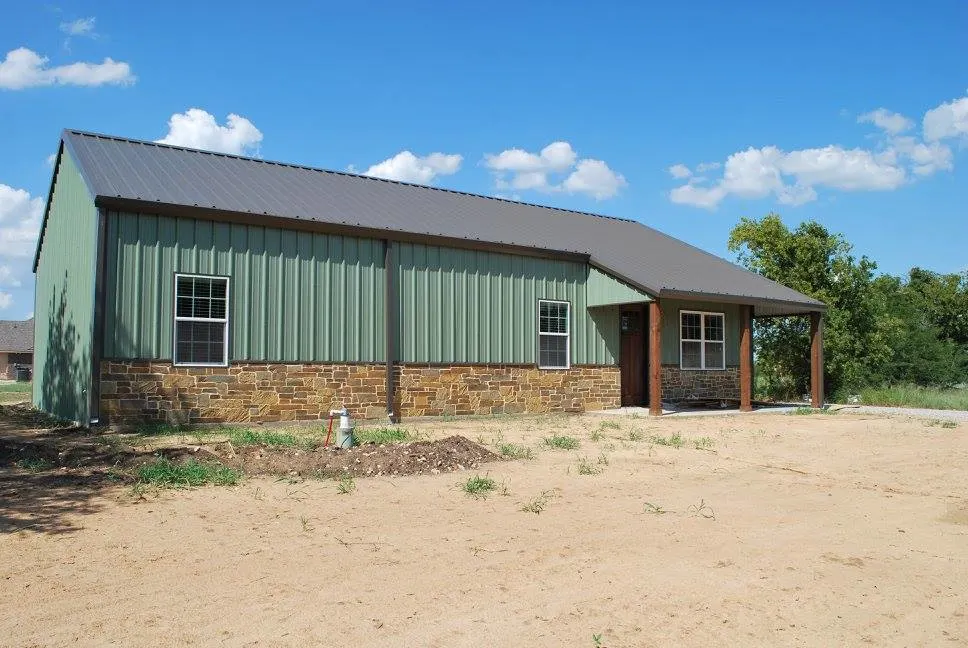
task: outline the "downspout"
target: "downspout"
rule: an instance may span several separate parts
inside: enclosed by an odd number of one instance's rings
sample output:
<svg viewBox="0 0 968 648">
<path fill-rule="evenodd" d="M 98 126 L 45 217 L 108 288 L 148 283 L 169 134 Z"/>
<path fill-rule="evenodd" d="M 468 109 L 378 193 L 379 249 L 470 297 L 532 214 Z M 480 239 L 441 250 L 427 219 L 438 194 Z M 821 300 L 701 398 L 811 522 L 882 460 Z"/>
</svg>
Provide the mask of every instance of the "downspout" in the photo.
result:
<svg viewBox="0 0 968 648">
<path fill-rule="evenodd" d="M 94 309 L 92 331 L 93 338 L 91 349 L 91 381 L 89 391 L 89 425 L 100 424 L 100 384 L 101 362 L 103 354 L 104 324 L 105 311 L 106 253 L 107 240 L 106 236 L 107 214 L 104 208 L 97 208 L 97 224 L 95 258 Z"/>
<path fill-rule="evenodd" d="M 386 364 L 385 370 L 386 376 L 386 411 L 389 422 L 394 423 L 398 421 L 394 410 L 395 392 L 395 382 L 394 369 L 396 354 L 396 320 L 398 306 L 394 278 L 396 266 L 394 259 L 394 246 L 392 240 L 386 239 L 384 242 L 385 256 L 384 266 L 385 270 L 385 338 Z"/>
</svg>

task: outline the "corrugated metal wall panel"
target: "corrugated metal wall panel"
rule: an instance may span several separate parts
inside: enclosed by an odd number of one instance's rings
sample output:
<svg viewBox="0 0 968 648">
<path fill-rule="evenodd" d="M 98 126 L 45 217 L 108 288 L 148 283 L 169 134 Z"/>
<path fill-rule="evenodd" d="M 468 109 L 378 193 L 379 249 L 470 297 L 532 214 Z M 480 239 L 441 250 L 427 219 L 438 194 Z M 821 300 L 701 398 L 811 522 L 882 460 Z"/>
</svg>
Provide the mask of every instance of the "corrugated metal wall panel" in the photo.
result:
<svg viewBox="0 0 968 648">
<path fill-rule="evenodd" d="M 589 266 L 588 270 L 587 287 L 588 306 L 592 307 L 630 303 L 639 303 L 653 300 L 645 293 L 605 273 L 593 266 Z"/>
<path fill-rule="evenodd" d="M 602 308 L 593 313 L 587 309 L 586 290 L 587 266 L 580 263 L 410 243 L 397 243 L 399 297 L 401 305 L 399 324 L 400 361 L 421 363 L 499 363 L 528 364 L 536 362 L 537 324 L 537 303 L 540 298 L 571 301 L 572 334 L 571 351 L 573 364 L 616 364 L 618 355 L 618 309 Z"/>
<path fill-rule="evenodd" d="M 680 319 L 679 314 L 681 310 L 688 310 L 721 313 L 725 313 L 725 324 L 726 360 L 727 366 L 739 366 L 739 349 L 740 305 L 732 304 L 666 299 L 661 299 L 662 313 L 662 364 L 680 364 Z"/>
<path fill-rule="evenodd" d="M 172 333 L 173 276 L 177 272 L 223 275 L 231 277 L 230 359 L 273 362 L 328 361 L 378 362 L 385 359 L 383 286 L 385 278 L 382 241 L 162 216 L 113 212 L 109 214 L 106 300 L 105 357 L 171 359 Z"/>
<path fill-rule="evenodd" d="M 34 373 L 32 401 L 37 408 L 64 418 L 88 424 L 90 418 L 90 399 L 88 391 L 91 384 L 97 227 L 97 211 L 73 159 L 65 150 L 61 155 L 36 274 L 35 292 Z"/>
</svg>

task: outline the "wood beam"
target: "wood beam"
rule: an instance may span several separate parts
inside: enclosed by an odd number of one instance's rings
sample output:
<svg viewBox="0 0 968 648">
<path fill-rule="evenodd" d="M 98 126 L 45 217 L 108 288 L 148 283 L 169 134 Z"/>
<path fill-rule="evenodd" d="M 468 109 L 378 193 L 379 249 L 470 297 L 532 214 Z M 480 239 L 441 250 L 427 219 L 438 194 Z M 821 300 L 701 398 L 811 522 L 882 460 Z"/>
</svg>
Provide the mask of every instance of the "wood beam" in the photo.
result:
<svg viewBox="0 0 968 648">
<path fill-rule="evenodd" d="M 818 408 L 823 406 L 824 401 L 823 334 L 823 326 L 822 313 L 810 313 L 811 357 L 811 407 Z"/>
<path fill-rule="evenodd" d="M 660 301 L 656 299 L 649 303 L 649 399 L 650 416 L 662 416 L 661 398 L 662 394 L 661 383 L 661 330 L 662 324 L 661 320 L 662 314 Z"/>
<path fill-rule="evenodd" d="M 752 306 L 744 305 L 740 307 L 741 320 L 740 333 L 740 411 L 748 412 L 752 410 Z"/>
</svg>

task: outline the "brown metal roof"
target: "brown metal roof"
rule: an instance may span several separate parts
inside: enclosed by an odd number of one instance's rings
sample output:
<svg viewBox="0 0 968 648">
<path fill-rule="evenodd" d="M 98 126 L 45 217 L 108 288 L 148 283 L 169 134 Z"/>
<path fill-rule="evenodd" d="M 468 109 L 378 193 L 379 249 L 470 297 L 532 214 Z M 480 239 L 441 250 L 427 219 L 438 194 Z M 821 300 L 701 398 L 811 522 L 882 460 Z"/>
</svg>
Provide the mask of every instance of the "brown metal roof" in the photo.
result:
<svg viewBox="0 0 968 648">
<path fill-rule="evenodd" d="M 23 353 L 32 352 L 34 347 L 33 341 L 34 327 L 34 323 L 33 318 L 25 321 L 0 320 L 0 352 L 10 352 Z"/>
<path fill-rule="evenodd" d="M 717 299 L 753 304 L 757 315 L 800 313 L 825 309 L 822 303 L 635 221 L 345 173 L 75 131 L 64 131 L 63 142 L 80 169 L 96 203 L 101 206 L 135 203 L 143 210 L 150 204 L 214 210 L 256 217 L 271 217 L 325 223 L 385 232 L 500 244 L 586 255 L 591 263 L 654 295 Z"/>
</svg>

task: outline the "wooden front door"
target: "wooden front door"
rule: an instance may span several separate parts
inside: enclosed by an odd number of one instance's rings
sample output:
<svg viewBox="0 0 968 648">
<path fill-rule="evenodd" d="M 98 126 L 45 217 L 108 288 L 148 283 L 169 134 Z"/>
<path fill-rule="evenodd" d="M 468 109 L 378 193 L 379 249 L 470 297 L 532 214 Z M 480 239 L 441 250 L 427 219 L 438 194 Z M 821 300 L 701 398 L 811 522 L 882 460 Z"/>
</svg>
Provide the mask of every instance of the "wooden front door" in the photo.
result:
<svg viewBox="0 0 968 648">
<path fill-rule="evenodd" d="M 645 404 L 645 313 L 643 308 L 639 306 L 622 308 L 620 315 L 621 339 L 620 359 L 621 379 L 621 406 L 639 406 Z"/>
</svg>

